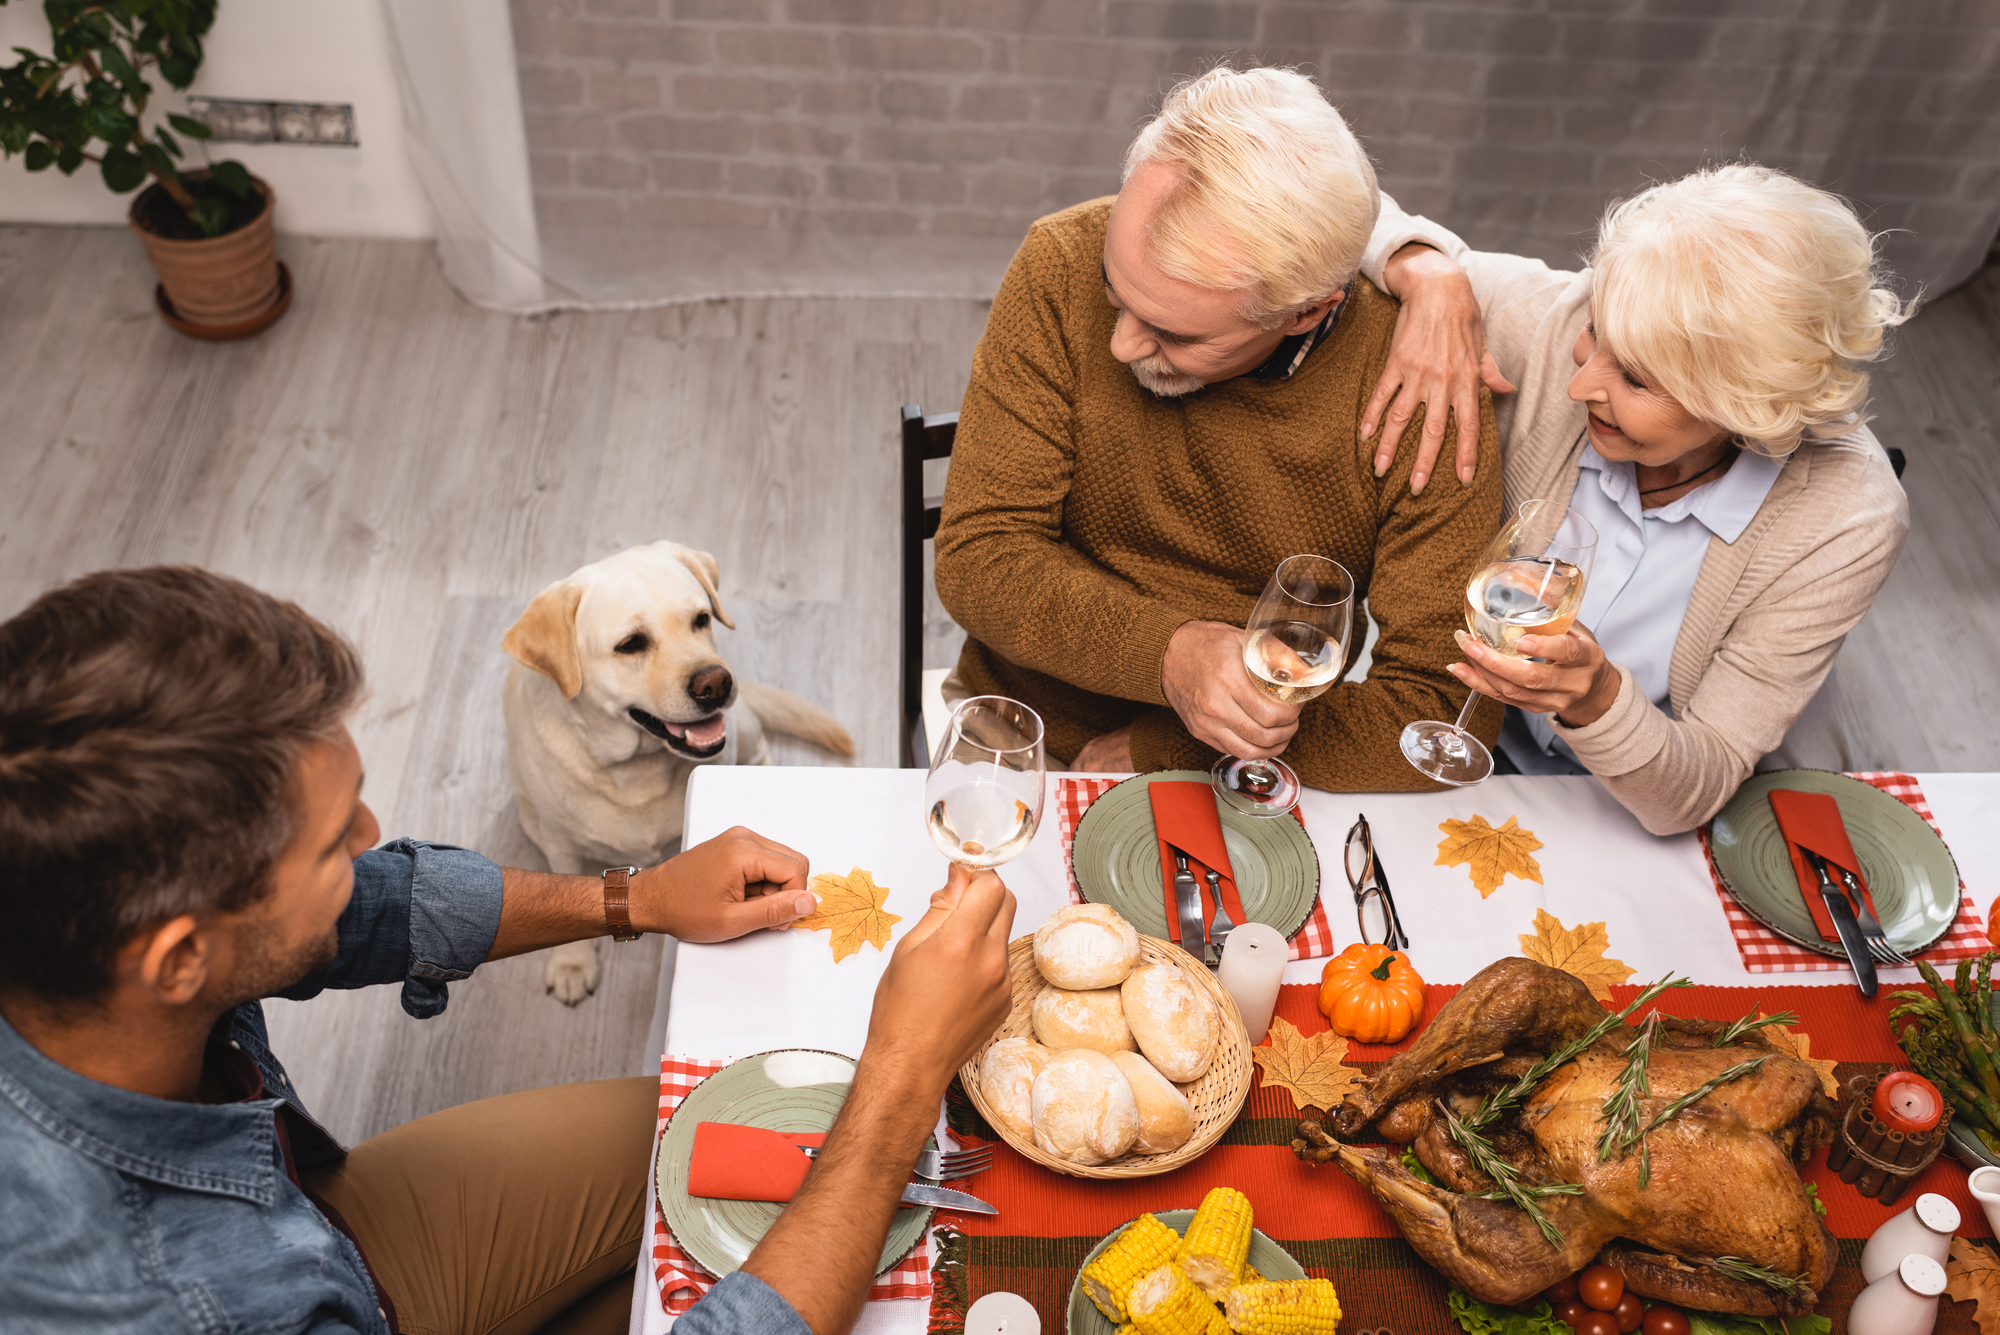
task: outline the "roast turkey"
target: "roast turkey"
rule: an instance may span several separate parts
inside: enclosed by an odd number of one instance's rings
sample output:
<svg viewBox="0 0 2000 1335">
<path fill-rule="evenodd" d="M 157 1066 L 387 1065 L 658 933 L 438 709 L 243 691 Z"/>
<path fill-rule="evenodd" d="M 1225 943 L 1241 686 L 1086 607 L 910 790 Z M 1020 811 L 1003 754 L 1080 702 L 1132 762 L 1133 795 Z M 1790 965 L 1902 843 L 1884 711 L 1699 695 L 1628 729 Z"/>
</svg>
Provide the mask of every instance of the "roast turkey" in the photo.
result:
<svg viewBox="0 0 2000 1335">
<path fill-rule="evenodd" d="M 1718 1048 L 1719 1022 L 1662 1018 L 1647 1070 L 1651 1094 L 1638 1100 L 1642 1122 L 1731 1067 L 1755 1057 L 1769 1058 L 1753 1072 L 1722 1085 L 1646 1135 L 1644 1161 L 1636 1151 L 1599 1159 L 1604 1104 L 1617 1087 L 1635 1031 L 1623 1024 L 1544 1078 L 1517 1110 L 1485 1129 L 1489 1142 L 1526 1185 L 1581 1184 L 1582 1194 L 1543 1196 L 1536 1202 L 1564 1239 L 1554 1246 L 1525 1211 L 1509 1201 L 1480 1198 L 1497 1185 L 1473 1164 L 1445 1127 L 1444 1108 L 1469 1117 L 1486 1093 L 1510 1083 L 1559 1046 L 1579 1038 L 1607 1015 L 1578 978 L 1527 959 L 1510 957 L 1483 969 L 1446 1005 L 1417 1042 L 1366 1079 L 1329 1119 L 1302 1121 L 1293 1151 L 1308 1162 L 1334 1162 L 1373 1192 L 1417 1252 L 1466 1291 L 1492 1304 L 1515 1305 L 1594 1261 L 1613 1266 L 1639 1295 L 1705 1311 L 1788 1317 L 1810 1311 L 1836 1266 L 1836 1243 L 1814 1210 L 1795 1166 L 1830 1140 L 1836 1114 L 1814 1068 L 1770 1044 L 1758 1029 Z M 1404 1167 L 1397 1148 L 1349 1143 L 1371 1127 L 1392 1146 L 1408 1144 L 1440 1185 L 1430 1185 Z M 1755 1277 L 1757 1270 L 1791 1281 L 1774 1283 Z"/>
</svg>

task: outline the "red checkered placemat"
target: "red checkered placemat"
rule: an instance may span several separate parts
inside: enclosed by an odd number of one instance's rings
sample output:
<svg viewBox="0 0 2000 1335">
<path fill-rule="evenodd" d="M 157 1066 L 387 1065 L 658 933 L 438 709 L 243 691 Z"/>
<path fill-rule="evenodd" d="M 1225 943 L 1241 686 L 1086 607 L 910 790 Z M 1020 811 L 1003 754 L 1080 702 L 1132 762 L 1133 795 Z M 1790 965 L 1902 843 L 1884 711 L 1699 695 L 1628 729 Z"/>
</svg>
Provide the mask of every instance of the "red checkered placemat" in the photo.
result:
<svg viewBox="0 0 2000 1335">
<path fill-rule="evenodd" d="M 1851 967 L 1846 961 L 1807 950 L 1779 937 L 1747 914 L 1722 884 L 1710 855 L 1708 825 L 1699 828 L 1700 842 L 1744 967 L 1751 973 L 1844 970 Z M 1958 914 L 1943 939 L 1921 956 L 1934 963 L 1951 962 L 1977 955 L 1991 948 L 1982 923 L 1960 880 L 1961 900 Z M 1943 838 L 1914 776 L 1898 772 L 1859 772 L 1848 775 L 1888 793 L 1910 807 Z"/>
<path fill-rule="evenodd" d="M 689 1309 L 718 1281 L 682 1250 L 668 1229 L 662 1216 L 656 1209 L 652 1253 L 656 1279 L 666 1313 L 677 1316 Z M 933 1290 L 927 1241 L 918 1245 L 891 1270 L 877 1277 L 868 1294 L 868 1300 L 929 1298 Z M 722 1069 L 726 1062 L 693 1060 L 666 1055 L 662 1058 L 658 1129 L 663 1132 L 675 1108 L 704 1078 Z"/>
<path fill-rule="evenodd" d="M 1109 779 L 1060 777 L 1057 782 L 1057 805 L 1062 852 L 1068 877 L 1071 903 L 1085 903 L 1074 873 L 1072 853 L 1075 832 L 1085 810 L 1100 796 L 1121 781 Z M 1290 959 L 1298 960 L 1320 957 L 1334 953 L 1335 942 L 1322 900 L 1318 900 L 1305 923 L 1290 939 Z"/>
</svg>

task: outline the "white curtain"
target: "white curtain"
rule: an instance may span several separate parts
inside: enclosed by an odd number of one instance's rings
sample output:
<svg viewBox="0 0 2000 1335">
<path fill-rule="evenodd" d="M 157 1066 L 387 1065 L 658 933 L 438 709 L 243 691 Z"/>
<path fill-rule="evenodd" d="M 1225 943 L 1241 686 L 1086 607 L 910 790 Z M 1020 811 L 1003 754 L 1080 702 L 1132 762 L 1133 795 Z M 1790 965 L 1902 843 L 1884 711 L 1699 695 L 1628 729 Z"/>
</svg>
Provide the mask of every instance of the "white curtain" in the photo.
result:
<svg viewBox="0 0 2000 1335">
<path fill-rule="evenodd" d="M 408 150 L 432 205 L 441 260 L 447 280 L 468 300 L 491 309 L 525 313 L 570 303 L 545 280 L 533 199 L 513 33 L 506 0 L 382 0 L 400 89 Z"/>
</svg>

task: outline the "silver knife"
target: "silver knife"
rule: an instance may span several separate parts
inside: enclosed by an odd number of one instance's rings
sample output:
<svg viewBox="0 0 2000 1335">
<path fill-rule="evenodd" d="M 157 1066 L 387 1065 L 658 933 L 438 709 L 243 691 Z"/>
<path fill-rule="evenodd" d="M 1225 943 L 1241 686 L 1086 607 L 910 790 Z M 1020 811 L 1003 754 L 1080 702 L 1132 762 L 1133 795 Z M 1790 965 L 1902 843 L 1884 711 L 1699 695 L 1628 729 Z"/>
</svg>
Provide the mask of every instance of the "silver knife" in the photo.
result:
<svg viewBox="0 0 2000 1335">
<path fill-rule="evenodd" d="M 1204 958 L 1205 944 L 1200 897 L 1185 853 L 1176 848 L 1174 852 L 1176 867 L 1174 882 L 1176 905 L 1180 928 L 1180 943 L 1183 949 L 1198 961 Z"/>
<path fill-rule="evenodd" d="M 921 1184 L 910 1184 L 905 1187 L 899 1200 L 902 1205 L 932 1206 L 956 1211 L 998 1216 L 999 1211 L 996 1207 L 970 1194 L 946 1188 Z"/>
<path fill-rule="evenodd" d="M 1844 950 L 1856 975 L 1858 988 L 1864 997 L 1872 998 L 1877 992 L 1877 976 L 1874 961 L 1867 950 L 1863 935 L 1851 905 L 1844 894 L 1829 877 L 1826 860 L 1816 853 L 1803 848 L 1799 849 L 1817 874 L 1820 891 Z"/>
</svg>

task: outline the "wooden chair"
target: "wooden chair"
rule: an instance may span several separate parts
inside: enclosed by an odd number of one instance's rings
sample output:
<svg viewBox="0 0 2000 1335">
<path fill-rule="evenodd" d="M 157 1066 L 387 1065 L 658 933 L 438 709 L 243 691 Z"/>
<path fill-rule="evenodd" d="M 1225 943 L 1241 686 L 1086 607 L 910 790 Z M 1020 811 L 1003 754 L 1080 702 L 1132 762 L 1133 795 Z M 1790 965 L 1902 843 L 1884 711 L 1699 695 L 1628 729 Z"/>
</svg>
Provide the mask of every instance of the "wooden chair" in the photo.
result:
<svg viewBox="0 0 2000 1335">
<path fill-rule="evenodd" d="M 925 541 L 935 538 L 941 515 L 942 496 L 926 496 L 923 491 L 924 463 L 951 455 L 959 416 L 957 412 L 926 416 L 918 404 L 901 408 L 902 484 L 902 569 L 900 690 L 901 762 L 904 767 L 927 768 L 947 714 L 940 688 L 950 669 L 923 669 Z"/>
</svg>

